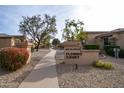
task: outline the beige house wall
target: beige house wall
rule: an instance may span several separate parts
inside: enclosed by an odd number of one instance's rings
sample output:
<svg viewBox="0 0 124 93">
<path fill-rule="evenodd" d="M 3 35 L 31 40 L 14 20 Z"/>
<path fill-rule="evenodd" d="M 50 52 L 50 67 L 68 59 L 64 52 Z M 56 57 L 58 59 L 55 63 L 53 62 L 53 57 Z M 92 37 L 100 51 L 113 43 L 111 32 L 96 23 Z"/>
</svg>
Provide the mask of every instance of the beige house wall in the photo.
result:
<svg viewBox="0 0 124 93">
<path fill-rule="evenodd" d="M 13 38 L 11 38 L 11 46 L 15 46 L 15 39 Z"/>
<path fill-rule="evenodd" d="M 104 33 L 99 33 L 101 32 L 97 33 L 87 33 L 88 35 L 88 39 L 86 40 L 86 44 L 96 44 L 100 45 L 100 49 L 103 49 L 103 44 L 104 46 L 103 42 L 104 44 L 103 39 L 95 39 L 96 36 L 103 34 Z"/>
<path fill-rule="evenodd" d="M 100 45 L 100 48 L 103 49 L 104 43 L 103 39 L 97 38 L 96 40 L 95 37 L 102 34 L 104 34 L 99 32 L 99 33 L 94 32 L 96 33 L 93 32 L 91 33 L 87 33 L 88 35 L 88 39 L 86 40 L 86 44 L 96 44 Z M 114 33 L 112 37 L 114 37 L 118 39 L 114 42 L 116 42 L 116 45 L 120 46 L 123 50 L 124 48 L 124 32 L 119 32 L 121 33 Z"/>
<path fill-rule="evenodd" d="M 117 34 L 118 36 L 118 40 L 116 42 L 117 46 L 118 44 L 123 50 L 124 48 L 124 33 L 119 33 Z"/>
<path fill-rule="evenodd" d="M 87 33 L 88 35 L 88 37 L 86 41 L 86 44 L 95 44 L 99 43 L 97 39 L 95 39 L 95 37 L 103 33 Z"/>
<path fill-rule="evenodd" d="M 23 42 L 19 40 L 22 38 L 14 37 L 0 37 L 0 48 L 9 47 L 13 47 L 17 45 L 15 44 L 21 43 Z"/>
<path fill-rule="evenodd" d="M 12 40 L 13 42 L 12 38 L 0 38 L 0 48 L 9 47 L 12 45 Z"/>
</svg>

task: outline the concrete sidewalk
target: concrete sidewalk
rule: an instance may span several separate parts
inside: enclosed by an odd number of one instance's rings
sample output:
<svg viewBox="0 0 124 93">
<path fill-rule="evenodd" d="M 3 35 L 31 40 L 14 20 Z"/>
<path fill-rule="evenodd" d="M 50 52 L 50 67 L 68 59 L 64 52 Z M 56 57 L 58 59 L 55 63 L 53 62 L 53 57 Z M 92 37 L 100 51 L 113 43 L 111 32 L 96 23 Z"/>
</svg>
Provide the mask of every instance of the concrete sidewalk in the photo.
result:
<svg viewBox="0 0 124 93">
<path fill-rule="evenodd" d="M 19 88 L 57 88 L 59 87 L 58 82 L 56 70 L 56 66 L 55 57 L 54 59 L 56 51 L 55 50 L 51 50 L 51 52 L 49 53 L 41 60 L 40 61 L 35 67 L 33 70 L 24 81 L 20 84 Z"/>
</svg>

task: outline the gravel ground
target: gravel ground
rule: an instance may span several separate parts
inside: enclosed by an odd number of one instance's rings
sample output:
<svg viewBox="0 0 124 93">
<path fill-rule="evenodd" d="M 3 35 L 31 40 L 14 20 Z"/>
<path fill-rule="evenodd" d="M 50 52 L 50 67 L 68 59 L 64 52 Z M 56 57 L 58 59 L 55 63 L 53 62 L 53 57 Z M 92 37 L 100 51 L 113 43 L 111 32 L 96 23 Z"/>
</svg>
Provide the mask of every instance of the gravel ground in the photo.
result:
<svg viewBox="0 0 124 93">
<path fill-rule="evenodd" d="M 62 51 L 58 51 L 56 56 L 57 68 L 56 66 L 57 70 L 57 71 L 59 86 L 61 88 L 124 88 L 124 59 L 116 59 L 111 57 L 107 57 L 104 59 L 100 59 L 111 63 L 114 65 L 114 69 L 112 70 L 108 70 L 96 68 L 90 65 L 89 66 L 87 65 L 78 65 L 78 69 L 76 70 L 75 71 L 75 66 L 73 65 L 63 64 L 62 61 L 63 63 L 63 58 Z"/>
<path fill-rule="evenodd" d="M 20 69 L 14 72 L 10 72 L 4 71 L 1 69 L 0 70 L 0 87 L 5 88 L 17 88 L 20 84 L 28 75 L 32 70 L 37 63 L 51 50 L 48 49 L 41 49 L 37 52 L 32 53 L 32 55 L 31 62 L 28 64 L 24 66 Z"/>
</svg>

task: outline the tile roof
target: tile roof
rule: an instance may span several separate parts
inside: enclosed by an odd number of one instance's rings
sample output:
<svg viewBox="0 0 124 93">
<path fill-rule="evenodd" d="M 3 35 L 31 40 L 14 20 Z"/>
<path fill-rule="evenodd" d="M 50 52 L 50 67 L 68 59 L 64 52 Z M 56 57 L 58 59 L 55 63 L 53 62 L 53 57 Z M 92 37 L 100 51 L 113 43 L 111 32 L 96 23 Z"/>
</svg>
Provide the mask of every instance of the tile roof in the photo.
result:
<svg viewBox="0 0 124 93">
<path fill-rule="evenodd" d="M 0 33 L 0 36 L 10 36 L 8 34 Z"/>
<path fill-rule="evenodd" d="M 9 37 L 9 38 L 14 37 L 25 37 L 22 35 L 10 35 L 2 33 L 0 33 L 0 37 L 4 38 Z"/>
<path fill-rule="evenodd" d="M 110 32 L 117 32 L 115 33 L 120 32 L 124 32 L 124 28 L 117 28 L 119 29 L 115 29 Z"/>
<path fill-rule="evenodd" d="M 101 34 L 95 37 L 97 38 L 101 37 L 110 36 L 114 34 L 115 33 L 124 33 L 124 28 L 120 28 L 113 30 L 103 34 Z"/>
</svg>

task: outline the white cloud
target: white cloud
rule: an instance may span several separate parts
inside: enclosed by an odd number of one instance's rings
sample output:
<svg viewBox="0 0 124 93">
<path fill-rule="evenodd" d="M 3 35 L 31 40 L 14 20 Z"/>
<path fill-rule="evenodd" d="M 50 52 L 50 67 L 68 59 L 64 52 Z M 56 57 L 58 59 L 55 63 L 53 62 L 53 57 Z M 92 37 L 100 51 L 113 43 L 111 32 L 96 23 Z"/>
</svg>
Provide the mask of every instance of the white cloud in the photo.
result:
<svg viewBox="0 0 124 93">
<path fill-rule="evenodd" d="M 76 19 L 77 18 L 84 21 L 85 27 L 86 30 L 95 31 L 103 31 L 101 30 L 105 31 L 103 30 L 109 31 L 117 28 L 124 27 L 124 14 L 123 12 L 124 6 L 118 5 L 114 6 L 116 5 L 93 5 L 95 6 L 91 5 L 93 6 L 81 6 L 77 7 L 74 11 L 74 15 Z"/>
</svg>

